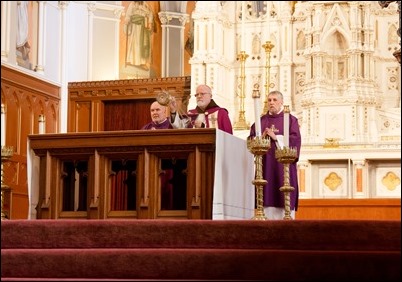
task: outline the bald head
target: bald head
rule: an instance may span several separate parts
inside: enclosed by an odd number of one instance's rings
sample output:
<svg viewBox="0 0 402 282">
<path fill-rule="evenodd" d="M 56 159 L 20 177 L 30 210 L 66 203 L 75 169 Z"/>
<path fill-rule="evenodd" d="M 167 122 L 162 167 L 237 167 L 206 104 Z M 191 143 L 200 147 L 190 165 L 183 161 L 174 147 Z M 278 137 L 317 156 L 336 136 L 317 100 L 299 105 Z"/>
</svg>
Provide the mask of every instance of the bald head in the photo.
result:
<svg viewBox="0 0 402 282">
<path fill-rule="evenodd" d="M 167 118 L 166 107 L 160 104 L 156 101 L 152 103 L 150 107 L 150 112 L 152 121 L 159 124 L 160 123 L 164 122 L 166 119 Z"/>
</svg>

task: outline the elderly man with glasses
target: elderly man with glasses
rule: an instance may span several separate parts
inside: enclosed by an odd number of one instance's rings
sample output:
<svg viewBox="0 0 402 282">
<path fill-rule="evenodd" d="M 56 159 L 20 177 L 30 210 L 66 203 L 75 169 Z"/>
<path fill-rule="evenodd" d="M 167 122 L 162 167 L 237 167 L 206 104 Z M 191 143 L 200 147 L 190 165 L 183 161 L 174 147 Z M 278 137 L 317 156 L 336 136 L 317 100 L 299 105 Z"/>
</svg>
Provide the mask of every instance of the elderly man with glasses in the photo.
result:
<svg viewBox="0 0 402 282">
<path fill-rule="evenodd" d="M 194 109 L 188 111 L 187 114 L 191 119 L 191 123 L 187 127 L 202 128 L 217 128 L 230 134 L 234 134 L 233 133 L 232 125 L 228 114 L 228 110 L 217 105 L 212 98 L 212 93 L 211 88 L 207 85 L 200 85 L 196 88 L 196 92 L 195 96 L 197 101 L 197 107 Z M 173 122 L 174 128 L 181 127 Z M 175 114 L 174 108 L 171 113 Z M 177 118 L 172 120 L 177 121 Z"/>
</svg>

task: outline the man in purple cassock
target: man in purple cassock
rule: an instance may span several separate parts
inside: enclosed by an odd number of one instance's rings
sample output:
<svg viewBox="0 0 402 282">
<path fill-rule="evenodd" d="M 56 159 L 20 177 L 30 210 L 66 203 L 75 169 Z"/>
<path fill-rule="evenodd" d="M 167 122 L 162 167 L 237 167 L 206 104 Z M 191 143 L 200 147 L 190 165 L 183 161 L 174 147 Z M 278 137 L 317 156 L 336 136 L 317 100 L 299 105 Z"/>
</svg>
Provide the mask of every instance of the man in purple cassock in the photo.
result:
<svg viewBox="0 0 402 282">
<path fill-rule="evenodd" d="M 263 165 L 263 177 L 267 182 L 263 189 L 263 203 L 265 215 L 270 219 L 283 219 L 285 212 L 284 206 L 285 206 L 284 194 L 279 188 L 283 186 L 284 180 L 284 171 L 283 164 L 278 161 L 275 156 L 275 152 L 278 147 L 282 148 L 284 145 L 284 120 L 283 94 L 278 91 L 271 91 L 268 96 L 268 104 L 269 108 L 267 113 L 261 117 L 261 134 L 262 138 L 269 136 L 271 141 L 271 147 L 264 156 L 262 161 Z M 298 200 L 299 196 L 297 174 L 297 163 L 299 159 L 301 144 L 301 137 L 298 120 L 295 116 L 289 114 L 289 134 L 285 138 L 288 138 L 288 147 L 297 149 L 297 156 L 293 163 L 289 165 L 289 183 L 294 189 L 290 194 L 290 206 L 292 219 L 294 217 L 298 207 Z M 254 123 L 250 130 L 250 137 L 256 136 L 255 127 Z"/>
<path fill-rule="evenodd" d="M 233 133 L 232 125 L 228 113 L 227 109 L 218 106 L 212 98 L 212 93 L 211 88 L 207 85 L 200 85 L 196 88 L 196 92 L 195 96 L 197 101 L 197 108 L 187 111 L 187 117 L 191 118 L 191 122 L 186 127 L 193 128 L 217 128 L 230 134 L 234 134 Z M 175 128 L 180 128 L 179 120 L 176 116 L 174 109 L 170 112 L 175 116 L 171 117 L 173 126 Z M 179 117 L 182 118 L 187 118 L 185 117 Z"/>
<path fill-rule="evenodd" d="M 167 119 L 166 108 L 167 107 L 163 106 L 156 101 L 151 104 L 150 109 L 151 117 L 152 121 L 143 126 L 141 129 L 145 130 L 166 129 L 173 129 L 173 127 L 169 120 Z"/>
</svg>

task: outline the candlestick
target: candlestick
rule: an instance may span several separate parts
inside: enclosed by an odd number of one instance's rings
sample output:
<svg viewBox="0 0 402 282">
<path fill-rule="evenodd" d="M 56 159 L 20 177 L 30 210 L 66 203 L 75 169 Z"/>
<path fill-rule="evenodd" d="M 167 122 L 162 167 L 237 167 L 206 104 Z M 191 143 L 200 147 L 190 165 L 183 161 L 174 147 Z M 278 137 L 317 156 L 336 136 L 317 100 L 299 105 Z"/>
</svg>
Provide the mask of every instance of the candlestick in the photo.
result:
<svg viewBox="0 0 402 282">
<path fill-rule="evenodd" d="M 284 172 L 283 186 L 278 189 L 284 193 L 284 203 L 285 211 L 284 220 L 292 220 L 291 213 L 291 207 L 290 194 L 295 188 L 290 185 L 290 174 L 289 167 L 292 162 L 297 158 L 297 147 L 290 148 L 292 147 L 285 147 L 282 149 L 277 149 L 275 152 L 275 156 L 278 161 L 283 164 Z"/>
<path fill-rule="evenodd" d="M 255 130 L 256 136 L 261 136 L 261 128 L 260 109 L 260 100 L 259 85 L 255 83 L 252 97 L 254 100 L 254 104 L 255 122 Z"/>
<path fill-rule="evenodd" d="M 254 217 L 251 219 L 258 220 L 267 220 L 267 216 L 266 218 L 263 205 L 263 187 L 267 184 L 267 180 L 263 179 L 263 157 L 270 148 L 270 138 L 253 138 L 249 137 L 247 140 L 247 147 L 254 156 L 255 169 L 256 173 L 255 174 L 255 178 L 252 182 L 255 186 L 255 198 L 256 208 L 254 213 Z"/>
<path fill-rule="evenodd" d="M 13 146 L 2 146 L 1 149 L 1 220 L 4 220 L 9 219 L 9 208 L 7 213 L 4 209 L 5 195 L 5 193 L 10 193 L 11 188 L 7 185 L 5 184 L 4 179 L 4 166 L 3 164 L 8 161 L 13 155 L 14 149 L 13 151 Z M 2 118 L 3 116 L 3 110 L 2 112 Z M 7 202 L 9 203 L 9 199 Z"/>
<path fill-rule="evenodd" d="M 42 114 L 40 114 L 38 119 L 39 125 L 39 134 L 44 134 L 46 130 L 45 123 L 45 116 Z"/>
<path fill-rule="evenodd" d="M 240 96 L 240 101 L 239 120 L 233 125 L 234 129 L 244 130 L 245 129 L 250 129 L 249 125 L 246 121 L 245 116 L 245 108 L 244 104 L 245 92 L 245 78 L 246 80 L 245 71 L 245 62 L 249 55 L 246 54 L 245 51 L 241 51 L 239 55 L 238 56 L 238 60 L 240 60 L 240 86 L 240 93 L 239 98 Z"/>
<path fill-rule="evenodd" d="M 284 147 L 289 147 L 289 114 L 290 112 L 289 107 L 288 105 L 284 105 Z"/>
<path fill-rule="evenodd" d="M 1 145 L 2 147 L 5 146 L 6 134 L 5 117 L 5 108 L 4 104 L 1 104 Z"/>
<path fill-rule="evenodd" d="M 266 73 L 265 94 L 264 108 L 264 112 L 265 114 L 268 110 L 268 98 L 270 86 L 270 55 L 271 51 L 274 46 L 270 41 L 267 41 L 266 43 L 261 46 L 265 49 L 266 55 L 266 63 L 265 67 Z"/>
</svg>

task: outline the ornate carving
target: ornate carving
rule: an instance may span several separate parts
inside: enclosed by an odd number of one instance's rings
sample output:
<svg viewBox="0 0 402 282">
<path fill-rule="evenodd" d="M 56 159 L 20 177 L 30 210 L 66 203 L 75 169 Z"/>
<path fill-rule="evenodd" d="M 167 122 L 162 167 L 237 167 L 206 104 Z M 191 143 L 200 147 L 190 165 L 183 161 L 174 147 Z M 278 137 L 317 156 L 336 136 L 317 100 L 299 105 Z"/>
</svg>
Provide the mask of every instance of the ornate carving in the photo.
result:
<svg viewBox="0 0 402 282">
<path fill-rule="evenodd" d="M 397 35 L 398 35 L 400 39 L 401 33 L 401 1 L 378 1 L 379 5 L 383 8 L 388 8 L 388 7 L 391 3 L 396 2 L 397 4 L 399 16 L 399 27 L 397 31 Z M 401 48 L 398 49 L 400 50 L 395 51 L 393 54 L 401 65 Z M 401 41 L 399 41 L 399 45 L 401 46 Z"/>
<path fill-rule="evenodd" d="M 63 9 L 67 9 L 68 4 L 69 6 L 70 1 L 58 1 L 58 4 L 59 8 L 63 10 Z"/>
<path fill-rule="evenodd" d="M 386 174 L 382 179 L 381 181 L 384 186 L 387 187 L 388 190 L 392 191 L 396 189 L 396 187 L 400 185 L 401 181 L 401 179 L 393 172 L 390 171 L 386 173 Z"/>
<path fill-rule="evenodd" d="M 339 146 L 339 138 L 325 138 L 325 143 L 323 147 L 326 148 L 338 148 Z"/>
<path fill-rule="evenodd" d="M 342 179 L 337 173 L 333 172 L 332 172 L 324 179 L 324 183 L 331 191 L 335 191 L 342 183 Z"/>
</svg>

